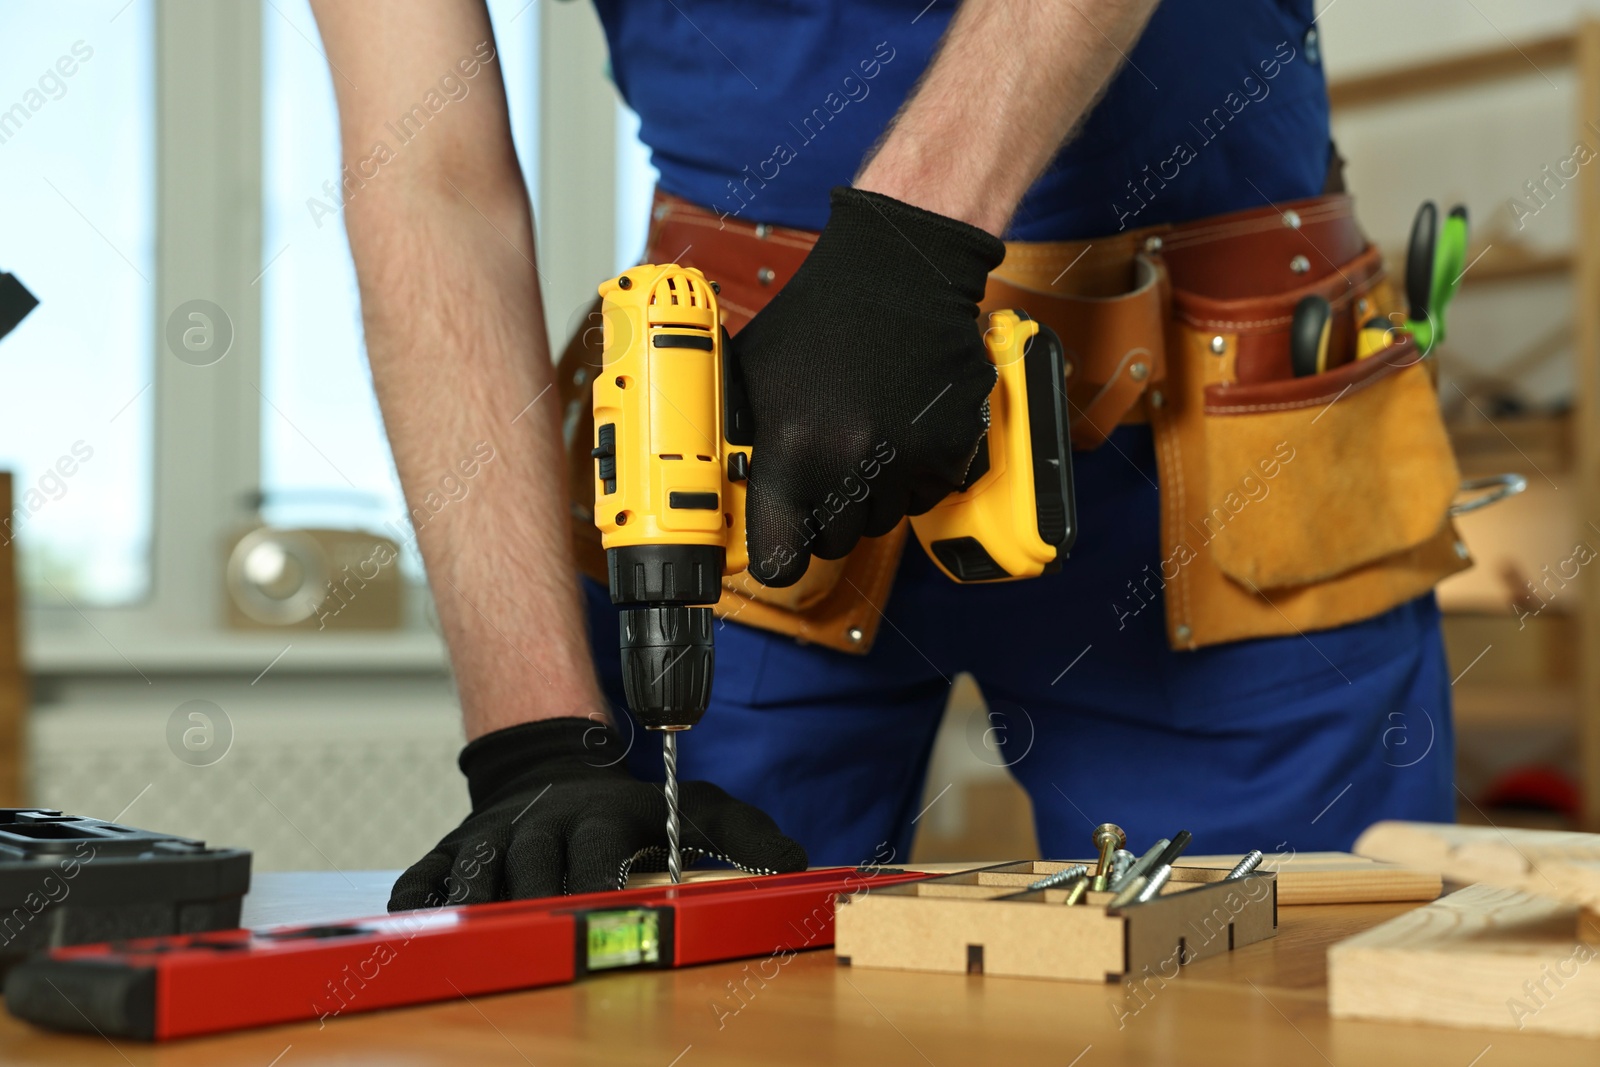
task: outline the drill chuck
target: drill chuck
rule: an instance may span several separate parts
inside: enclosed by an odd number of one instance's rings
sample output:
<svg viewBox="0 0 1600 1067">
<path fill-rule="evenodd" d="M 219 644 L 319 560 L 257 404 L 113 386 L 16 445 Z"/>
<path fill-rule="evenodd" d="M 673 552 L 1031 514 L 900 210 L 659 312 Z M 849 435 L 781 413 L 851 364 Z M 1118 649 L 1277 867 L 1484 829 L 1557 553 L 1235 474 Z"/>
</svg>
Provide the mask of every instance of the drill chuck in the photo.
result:
<svg viewBox="0 0 1600 1067">
<path fill-rule="evenodd" d="M 648 730 L 678 730 L 695 726 L 706 710 L 710 696 L 714 660 L 713 637 L 715 622 L 710 606 L 652 605 L 625 609 L 621 612 L 620 645 L 624 688 L 628 705 Z"/>
</svg>

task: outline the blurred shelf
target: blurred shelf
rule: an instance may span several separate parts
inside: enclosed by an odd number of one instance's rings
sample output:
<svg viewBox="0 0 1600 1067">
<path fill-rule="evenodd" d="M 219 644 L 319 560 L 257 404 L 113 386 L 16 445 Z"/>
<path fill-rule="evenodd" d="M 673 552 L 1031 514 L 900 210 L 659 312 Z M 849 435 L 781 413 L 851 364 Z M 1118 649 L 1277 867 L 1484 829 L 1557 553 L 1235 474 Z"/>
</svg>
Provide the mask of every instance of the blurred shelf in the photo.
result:
<svg viewBox="0 0 1600 1067">
<path fill-rule="evenodd" d="M 1424 62 L 1403 67 L 1340 79 L 1329 85 L 1328 93 L 1331 106 L 1338 111 L 1384 104 L 1409 97 L 1438 94 L 1501 79 L 1538 76 L 1543 68 L 1569 66 L 1575 61 L 1577 51 L 1575 35 L 1567 33 L 1521 43 Z"/>
<path fill-rule="evenodd" d="M 1570 470 L 1573 464 L 1572 416 L 1563 414 L 1497 419 L 1491 421 L 1455 421 L 1448 427 L 1450 438 L 1464 478 L 1514 471 L 1530 478 L 1556 475 Z"/>
<path fill-rule="evenodd" d="M 1548 251 L 1529 247 L 1523 243 L 1502 239 L 1484 242 L 1469 249 L 1466 260 L 1470 266 L 1462 278 L 1462 288 L 1498 283 L 1553 277 L 1566 277 L 1574 270 L 1575 261 L 1572 252 L 1564 250 Z M 1390 264 L 1403 264 L 1407 259 L 1405 248 L 1395 247 L 1383 251 L 1384 261 Z"/>
<path fill-rule="evenodd" d="M 1556 730 L 1575 730 L 1577 723 L 1579 701 L 1576 686 L 1570 682 L 1541 685 L 1509 683 L 1473 683 L 1464 679 L 1453 691 L 1454 721 L 1458 730 L 1481 728 L 1506 728 Z"/>
</svg>

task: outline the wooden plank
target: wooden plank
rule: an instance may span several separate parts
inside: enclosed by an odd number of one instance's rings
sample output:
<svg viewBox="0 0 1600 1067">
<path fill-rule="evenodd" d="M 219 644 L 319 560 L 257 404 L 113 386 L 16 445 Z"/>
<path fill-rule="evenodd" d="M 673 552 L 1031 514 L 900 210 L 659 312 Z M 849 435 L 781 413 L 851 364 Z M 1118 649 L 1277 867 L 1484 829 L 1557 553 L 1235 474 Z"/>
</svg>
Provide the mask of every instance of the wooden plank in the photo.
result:
<svg viewBox="0 0 1600 1067">
<path fill-rule="evenodd" d="M 1441 878 L 1437 875 L 1342 852 L 1312 852 L 1268 856 L 1262 867 L 1278 874 L 1278 902 L 1281 906 L 1336 903 L 1426 901 L 1435 899 L 1441 891 Z M 1238 856 L 1184 856 L 1184 866 L 1228 870 L 1238 862 Z"/>
<path fill-rule="evenodd" d="M 1440 875 L 1342 852 L 1307 852 L 1268 856 L 1262 868 L 1278 875 L 1278 902 L 1279 906 L 1340 903 L 1366 903 L 1424 901 L 1437 899 L 1442 887 Z M 983 861 L 896 864 L 903 869 L 946 875 L 997 867 L 1012 867 L 1015 873 L 987 873 L 982 877 L 993 884 L 1019 889 L 1037 879 L 1075 863 L 1095 863 L 1091 859 L 1015 861 L 1001 865 Z M 1185 856 L 1182 861 L 1183 867 L 1227 872 L 1241 857 L 1234 855 Z M 746 876 L 732 870 L 698 871 L 685 872 L 686 881 Z M 629 887 L 664 883 L 667 879 L 665 872 L 630 875 Z"/>
<path fill-rule="evenodd" d="M 1374 824 L 1356 841 L 1355 849 L 1361 855 L 1438 873 L 1457 882 L 1484 883 L 1590 908 L 1600 908 L 1600 835 L 1560 831 L 1389 821 Z"/>
<path fill-rule="evenodd" d="M 1600 966 L 1590 966 L 1600 950 L 1573 937 L 1578 908 L 1546 898 L 1490 885 L 1473 885 L 1341 942 L 1328 952 L 1329 1012 L 1336 1018 L 1358 1018 L 1600 1037 Z"/>
<path fill-rule="evenodd" d="M 1415 97 L 1449 92 L 1511 77 L 1534 76 L 1574 62 L 1575 44 L 1573 34 L 1563 34 L 1537 40 L 1469 53 L 1335 81 L 1328 86 L 1330 104 L 1337 111 L 1380 105 Z"/>
</svg>

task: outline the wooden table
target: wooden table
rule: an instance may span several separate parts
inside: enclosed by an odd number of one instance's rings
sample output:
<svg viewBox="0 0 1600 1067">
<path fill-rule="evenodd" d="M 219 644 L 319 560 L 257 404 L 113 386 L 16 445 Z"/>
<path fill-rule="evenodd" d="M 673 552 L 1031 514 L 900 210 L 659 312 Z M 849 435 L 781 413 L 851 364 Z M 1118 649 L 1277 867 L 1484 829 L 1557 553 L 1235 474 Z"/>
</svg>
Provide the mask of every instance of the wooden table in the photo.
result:
<svg viewBox="0 0 1600 1067">
<path fill-rule="evenodd" d="M 1355 1067 L 1388 1063 L 1450 1067 L 1490 1067 L 1537 1062 L 1546 1067 L 1595 1063 L 1595 1043 L 1575 1039 L 1332 1020 L 1327 1016 L 1324 953 L 1329 944 L 1406 911 L 1411 905 L 1364 905 L 1282 907 L 1278 938 L 1189 965 L 1170 983 L 1157 978 L 1132 986 L 937 975 L 838 967 L 828 949 L 777 959 L 697 967 L 679 971 L 616 973 L 569 986 L 447 1003 L 161 1045 L 49 1034 L 0 1015 L 0 1063 L 7 1065 L 244 1065 L 254 1067 L 474 1065 L 635 1064 L 645 1067 L 692 1067 L 848 1063 L 950 1067 L 995 1063 L 1090 1067 L 1143 1063 L 1234 1066 L 1322 1064 Z M 314 922 L 380 913 L 394 872 L 259 874 L 246 905 L 245 923 Z"/>
</svg>

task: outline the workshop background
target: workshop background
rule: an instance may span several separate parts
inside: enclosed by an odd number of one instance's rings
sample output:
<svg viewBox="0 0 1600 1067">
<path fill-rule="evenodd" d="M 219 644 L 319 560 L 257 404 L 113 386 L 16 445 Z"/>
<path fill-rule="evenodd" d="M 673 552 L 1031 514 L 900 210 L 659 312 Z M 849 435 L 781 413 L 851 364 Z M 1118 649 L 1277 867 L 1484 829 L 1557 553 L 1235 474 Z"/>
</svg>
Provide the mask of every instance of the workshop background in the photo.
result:
<svg viewBox="0 0 1600 1067">
<path fill-rule="evenodd" d="M 332 84 L 306 0 L 10 0 L 0 7 L 0 261 L 43 303 L 0 347 L 0 469 L 12 472 L 13 512 L 0 544 L 0 622 L 0 802 L 44 805 L 255 850 L 257 870 L 398 867 L 416 859 L 465 813 L 458 710 L 364 362 L 354 277 L 344 233 Z M 1595 578 L 1600 452 L 1600 171 L 1600 28 L 1600 0 L 1321 0 L 1316 32 L 1294 46 L 1330 72 L 1338 141 L 1365 228 L 1397 264 L 1418 203 L 1468 204 L 1475 237 L 1442 363 L 1441 396 L 1466 474 L 1524 473 L 1528 492 L 1460 523 L 1479 566 L 1442 587 L 1456 699 L 1463 820 L 1600 828 L 1600 594 Z M 519 151 L 534 202 L 552 338 L 564 339 L 599 281 L 639 256 L 653 172 L 609 83 L 599 24 L 587 3 L 489 0 Z M 931 768 L 915 851 L 924 859 L 1035 856 L 1026 799 L 1005 772 L 996 733 L 1028 730 L 1026 708 L 989 716 L 970 677 L 958 679 Z M 401 552 L 318 632 L 291 609 L 316 557 L 360 564 L 378 536 Z M 1437 726 L 1425 709 L 1405 709 L 1377 745 L 1400 766 L 1427 751 Z M 1093 650 L 1056 649 L 1063 663 Z"/>
</svg>

